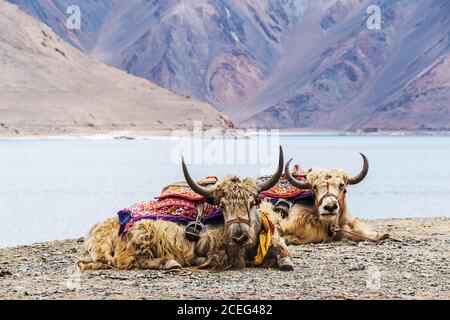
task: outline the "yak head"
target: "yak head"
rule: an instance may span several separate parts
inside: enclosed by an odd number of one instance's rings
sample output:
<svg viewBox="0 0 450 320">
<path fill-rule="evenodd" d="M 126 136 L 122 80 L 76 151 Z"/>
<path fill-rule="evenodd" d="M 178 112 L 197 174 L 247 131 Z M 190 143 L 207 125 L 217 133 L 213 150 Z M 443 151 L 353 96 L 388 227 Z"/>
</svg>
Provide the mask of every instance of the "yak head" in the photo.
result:
<svg viewBox="0 0 450 320">
<path fill-rule="evenodd" d="M 289 165 L 292 159 L 287 162 L 285 168 L 285 174 L 290 183 L 294 186 L 300 189 L 309 189 L 313 191 L 315 198 L 315 206 L 313 211 L 317 216 L 320 221 L 325 221 L 338 220 L 340 215 L 344 209 L 345 205 L 345 194 L 347 191 L 347 186 L 360 183 L 367 175 L 369 167 L 368 158 L 363 154 L 361 154 L 364 162 L 363 167 L 360 173 L 353 177 L 348 177 L 347 173 L 339 169 L 311 169 L 306 175 L 307 182 L 302 182 L 294 179 L 289 169 Z"/>
<path fill-rule="evenodd" d="M 225 223 L 225 238 L 229 246 L 236 247 L 242 247 L 251 245 L 255 243 L 261 224 L 259 212 L 258 208 L 260 203 L 259 194 L 264 191 L 269 189 L 277 183 L 282 174 L 284 161 L 282 149 L 280 145 L 280 151 L 277 172 L 264 182 L 257 182 L 257 180 L 252 178 L 241 179 L 236 176 L 229 176 L 218 181 L 215 185 L 209 188 L 202 187 L 193 180 L 189 173 L 183 158 L 182 163 L 184 176 L 186 181 L 193 191 L 205 197 L 207 202 L 218 206 L 222 209 Z"/>
</svg>

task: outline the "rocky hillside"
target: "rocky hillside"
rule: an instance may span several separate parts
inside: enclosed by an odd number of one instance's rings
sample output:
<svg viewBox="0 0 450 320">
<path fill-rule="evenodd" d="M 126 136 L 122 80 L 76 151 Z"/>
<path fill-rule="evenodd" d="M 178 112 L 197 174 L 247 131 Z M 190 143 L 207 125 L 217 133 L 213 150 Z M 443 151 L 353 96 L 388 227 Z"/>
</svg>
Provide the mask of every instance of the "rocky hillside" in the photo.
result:
<svg viewBox="0 0 450 320">
<path fill-rule="evenodd" d="M 363 131 L 394 130 L 450 130 L 450 92 L 448 58 L 450 51 L 450 2 L 446 0 L 414 1 L 402 0 L 245 0 L 241 1 L 207 0 L 196 1 L 176 0 L 161 1 L 155 0 L 68 0 L 48 1 L 9 0 L 20 5 L 28 12 L 46 23 L 65 39 L 81 50 L 98 58 L 106 63 L 151 80 L 162 86 L 180 93 L 208 101 L 227 114 L 240 126 Z M 66 16 L 65 10 L 69 4 L 78 4 L 82 10 L 82 30 L 71 31 L 64 27 Z M 367 16 L 366 9 L 370 4 L 377 4 L 381 9 L 381 30 L 369 30 L 366 25 Z"/>
<path fill-rule="evenodd" d="M 289 58 L 283 60 L 273 78 L 266 83 L 261 92 L 245 102 L 251 111 L 242 113 L 240 117 L 246 125 L 306 128 L 324 128 L 340 130 L 362 130 L 371 132 L 381 130 L 450 130 L 450 70 L 447 63 L 450 50 L 450 1 L 431 1 L 429 6 L 422 2 L 388 1 L 379 1 L 382 14 L 382 30 L 367 30 L 363 14 L 367 1 L 358 4 L 339 2 L 325 11 L 326 16 L 312 10 L 298 26 L 295 39 Z"/>
<path fill-rule="evenodd" d="M 15 5 L 0 0 L 0 88 L 0 135 L 13 136 L 42 134 L 47 135 L 63 135 L 104 133 L 120 130 L 139 132 L 167 133 L 172 129 L 191 128 L 194 120 L 202 120 L 206 127 L 229 127 L 232 123 L 208 104 L 180 96 L 157 86 L 144 79 L 130 75 L 123 71 L 107 66 L 75 49 L 61 39 L 47 26 L 28 15 Z"/>
</svg>

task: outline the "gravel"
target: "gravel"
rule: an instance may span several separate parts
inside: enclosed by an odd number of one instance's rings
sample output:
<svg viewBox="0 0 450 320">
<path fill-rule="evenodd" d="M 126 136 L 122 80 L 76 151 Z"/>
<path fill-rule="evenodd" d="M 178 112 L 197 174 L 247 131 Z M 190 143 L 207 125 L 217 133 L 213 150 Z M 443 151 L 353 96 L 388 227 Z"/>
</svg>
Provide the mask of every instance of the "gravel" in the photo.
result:
<svg viewBox="0 0 450 320">
<path fill-rule="evenodd" d="M 143 270 L 123 271 L 109 270 L 80 273 L 74 266 L 78 249 L 81 245 L 82 239 L 49 242 L 11 248 L 0 249 L 0 298 L 5 299 L 256 299 L 450 299 L 450 218 L 383 219 L 367 221 L 378 229 L 389 232 L 394 239 L 378 243 L 363 242 L 359 243 L 345 242 L 297 246 L 290 246 L 296 266 L 293 272 L 266 269 L 250 268 L 238 271 L 215 272 L 205 272 L 184 271 L 178 272 Z"/>
</svg>

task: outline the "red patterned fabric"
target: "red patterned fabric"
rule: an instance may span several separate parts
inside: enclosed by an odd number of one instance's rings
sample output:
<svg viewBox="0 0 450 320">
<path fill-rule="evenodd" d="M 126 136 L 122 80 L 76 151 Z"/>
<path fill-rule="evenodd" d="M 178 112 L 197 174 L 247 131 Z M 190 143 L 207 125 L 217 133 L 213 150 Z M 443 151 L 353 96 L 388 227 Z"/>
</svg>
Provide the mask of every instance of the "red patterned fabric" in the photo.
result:
<svg viewBox="0 0 450 320">
<path fill-rule="evenodd" d="M 312 194 L 311 190 L 299 189 L 291 185 L 284 175 L 283 175 L 277 183 L 270 189 L 261 193 L 262 197 L 268 197 L 277 199 L 282 198 L 294 198 L 300 196 L 308 196 Z M 293 167 L 292 174 L 295 179 L 301 182 L 306 182 L 305 172 L 303 174 L 301 168 L 298 164 Z M 264 181 L 268 180 L 271 176 L 265 176 L 257 179 L 260 181 Z"/>
<path fill-rule="evenodd" d="M 184 181 L 180 183 L 175 183 L 164 188 L 163 192 L 158 196 L 154 197 L 157 199 L 163 199 L 173 197 L 178 197 L 194 201 L 204 200 L 204 197 L 194 192 Z M 213 176 L 209 176 L 198 183 L 207 188 L 212 186 L 218 181 L 217 177 Z"/>
<path fill-rule="evenodd" d="M 201 222 L 205 223 L 215 223 L 223 220 L 222 210 L 219 207 L 211 205 L 204 201 L 204 197 L 199 195 L 192 191 L 190 187 L 184 182 L 178 182 L 164 188 L 160 196 L 156 196 L 156 200 L 140 202 L 119 211 L 118 213 L 120 224 L 119 234 L 126 232 L 135 222 L 144 219 L 160 219 L 174 222 L 182 224 L 186 224 L 197 219 L 200 210 L 202 214 Z M 219 180 L 215 177 L 208 177 L 198 182 L 198 183 L 204 187 L 208 188 L 215 184 Z"/>
<path fill-rule="evenodd" d="M 310 194 L 312 191 L 304 189 L 299 189 L 291 185 L 285 177 L 281 177 L 277 184 L 270 189 L 261 193 L 264 196 L 274 198 L 293 198 L 298 196 L 302 194 Z M 301 176 L 294 177 L 299 181 L 306 181 L 306 178 Z M 262 181 L 266 180 L 264 177 L 262 178 L 258 178 Z"/>
</svg>

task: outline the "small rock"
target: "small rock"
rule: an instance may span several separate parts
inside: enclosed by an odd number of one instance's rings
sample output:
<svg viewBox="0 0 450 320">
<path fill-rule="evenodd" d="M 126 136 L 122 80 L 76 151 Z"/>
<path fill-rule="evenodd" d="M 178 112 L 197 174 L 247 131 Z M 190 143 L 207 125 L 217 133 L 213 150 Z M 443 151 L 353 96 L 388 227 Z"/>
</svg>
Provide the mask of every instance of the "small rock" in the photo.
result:
<svg viewBox="0 0 450 320">
<path fill-rule="evenodd" d="M 12 273 L 10 271 L 6 270 L 0 270 L 0 277 L 3 277 L 12 275 Z"/>
<path fill-rule="evenodd" d="M 135 287 L 139 287 L 139 283 L 136 281 L 132 281 L 130 284 L 130 285 Z"/>
<path fill-rule="evenodd" d="M 361 271 L 366 269 L 367 268 L 363 265 L 361 265 L 348 269 L 350 271 Z"/>
<path fill-rule="evenodd" d="M 431 283 L 430 286 L 434 287 L 438 287 L 439 285 L 436 283 Z"/>
<path fill-rule="evenodd" d="M 424 273 L 419 274 L 423 277 L 427 278 L 432 277 L 432 274 Z"/>
</svg>

